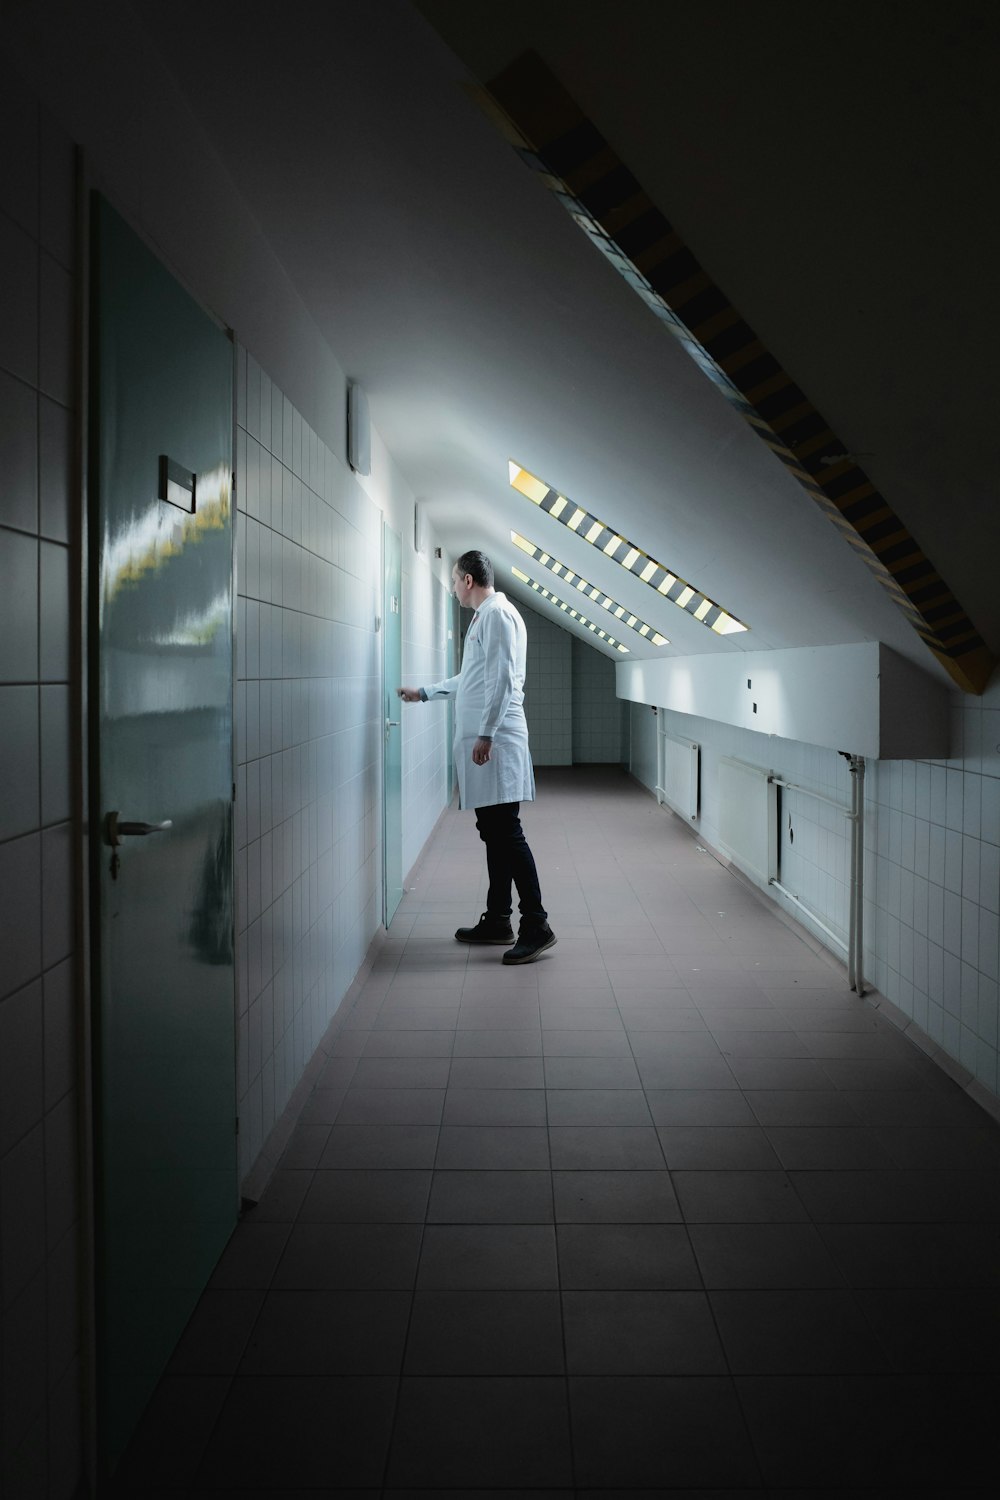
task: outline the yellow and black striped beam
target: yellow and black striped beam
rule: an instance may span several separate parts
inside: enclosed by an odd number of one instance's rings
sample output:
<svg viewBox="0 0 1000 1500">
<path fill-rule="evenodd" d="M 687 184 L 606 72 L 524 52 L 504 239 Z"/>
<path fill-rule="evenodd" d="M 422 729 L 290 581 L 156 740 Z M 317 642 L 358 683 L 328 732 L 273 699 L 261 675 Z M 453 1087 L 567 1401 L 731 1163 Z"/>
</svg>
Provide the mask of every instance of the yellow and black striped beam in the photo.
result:
<svg viewBox="0 0 1000 1500">
<path fill-rule="evenodd" d="M 994 666 L 993 656 L 958 602 L 910 533 L 820 414 L 698 263 L 677 232 L 540 58 L 529 51 L 489 83 L 480 101 L 528 166 L 537 173 L 605 257 L 684 347 L 688 354 L 825 514 L 877 579 L 929 649 L 964 691 L 981 695 Z"/>
</svg>

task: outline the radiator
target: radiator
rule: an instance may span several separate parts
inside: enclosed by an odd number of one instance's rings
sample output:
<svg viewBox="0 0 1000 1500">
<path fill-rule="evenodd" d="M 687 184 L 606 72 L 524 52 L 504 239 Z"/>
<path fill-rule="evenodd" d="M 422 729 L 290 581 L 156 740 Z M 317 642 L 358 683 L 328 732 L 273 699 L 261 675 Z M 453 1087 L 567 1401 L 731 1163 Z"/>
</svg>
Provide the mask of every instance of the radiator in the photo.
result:
<svg viewBox="0 0 1000 1500">
<path fill-rule="evenodd" d="M 661 729 L 660 746 L 660 787 L 661 799 L 682 816 L 693 820 L 698 816 L 699 804 L 699 778 L 700 748 L 697 743 L 681 738 Z"/>
<path fill-rule="evenodd" d="M 718 765 L 719 827 L 720 846 L 728 858 L 755 881 L 766 886 L 771 879 L 777 878 L 777 788 L 769 779 L 769 772 L 725 756 Z"/>
</svg>

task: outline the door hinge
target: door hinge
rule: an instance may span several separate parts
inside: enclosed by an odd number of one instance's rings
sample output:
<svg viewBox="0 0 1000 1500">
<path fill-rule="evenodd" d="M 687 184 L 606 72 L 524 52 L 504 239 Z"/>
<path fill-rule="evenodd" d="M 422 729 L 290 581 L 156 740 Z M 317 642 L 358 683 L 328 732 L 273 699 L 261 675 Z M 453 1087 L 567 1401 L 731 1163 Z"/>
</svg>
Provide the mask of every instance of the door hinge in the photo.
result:
<svg viewBox="0 0 1000 1500">
<path fill-rule="evenodd" d="M 234 1120 L 235 1133 L 238 1137 L 239 1134 L 239 1118 L 237 1115 Z"/>
<path fill-rule="evenodd" d="M 237 787 L 236 782 L 232 782 L 232 800 L 234 804 L 236 802 L 237 792 Z"/>
</svg>

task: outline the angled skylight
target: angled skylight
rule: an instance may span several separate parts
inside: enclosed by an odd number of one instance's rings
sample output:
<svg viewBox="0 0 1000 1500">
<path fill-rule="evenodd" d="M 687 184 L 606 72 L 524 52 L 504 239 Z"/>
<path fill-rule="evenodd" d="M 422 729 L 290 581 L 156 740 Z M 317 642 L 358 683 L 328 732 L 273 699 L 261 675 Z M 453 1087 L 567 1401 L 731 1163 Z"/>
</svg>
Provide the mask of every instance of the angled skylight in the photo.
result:
<svg viewBox="0 0 1000 1500">
<path fill-rule="evenodd" d="M 551 557 L 542 547 L 535 544 L 515 531 L 510 532 L 512 542 L 540 565 L 545 567 L 567 585 L 571 585 L 582 597 L 587 598 L 607 611 L 623 627 L 627 627 L 657 647 L 668 645 L 670 641 L 602 590 L 577 574 L 566 565 Z"/>
<path fill-rule="evenodd" d="M 746 631 L 748 627 L 698 590 L 621 535 L 513 461 L 509 461 L 510 484 L 520 493 L 591 545 L 596 547 L 634 576 L 718 634 L 723 635 Z"/>
<path fill-rule="evenodd" d="M 572 604 L 561 599 L 540 582 L 532 578 L 516 566 L 512 566 L 511 571 L 513 575 L 562 611 L 567 613 L 569 617 L 592 632 L 607 644 L 623 654 L 629 654 L 629 648 L 613 637 L 609 632 L 589 619 Z"/>
</svg>

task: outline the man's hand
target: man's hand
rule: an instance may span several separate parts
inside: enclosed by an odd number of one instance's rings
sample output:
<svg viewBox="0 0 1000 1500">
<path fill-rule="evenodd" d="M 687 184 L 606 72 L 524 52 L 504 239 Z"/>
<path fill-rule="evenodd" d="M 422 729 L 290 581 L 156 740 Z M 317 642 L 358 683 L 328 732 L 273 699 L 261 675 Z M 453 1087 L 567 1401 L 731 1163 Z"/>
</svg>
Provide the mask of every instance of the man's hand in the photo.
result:
<svg viewBox="0 0 1000 1500">
<path fill-rule="evenodd" d="M 490 761 L 492 752 L 492 739 L 488 737 L 478 737 L 474 744 L 472 754 L 473 763 L 479 767 Z"/>
<path fill-rule="evenodd" d="M 397 695 L 406 703 L 414 703 L 422 701 L 420 697 L 419 689 L 410 687 L 405 687 L 401 686 L 397 688 Z"/>
</svg>

